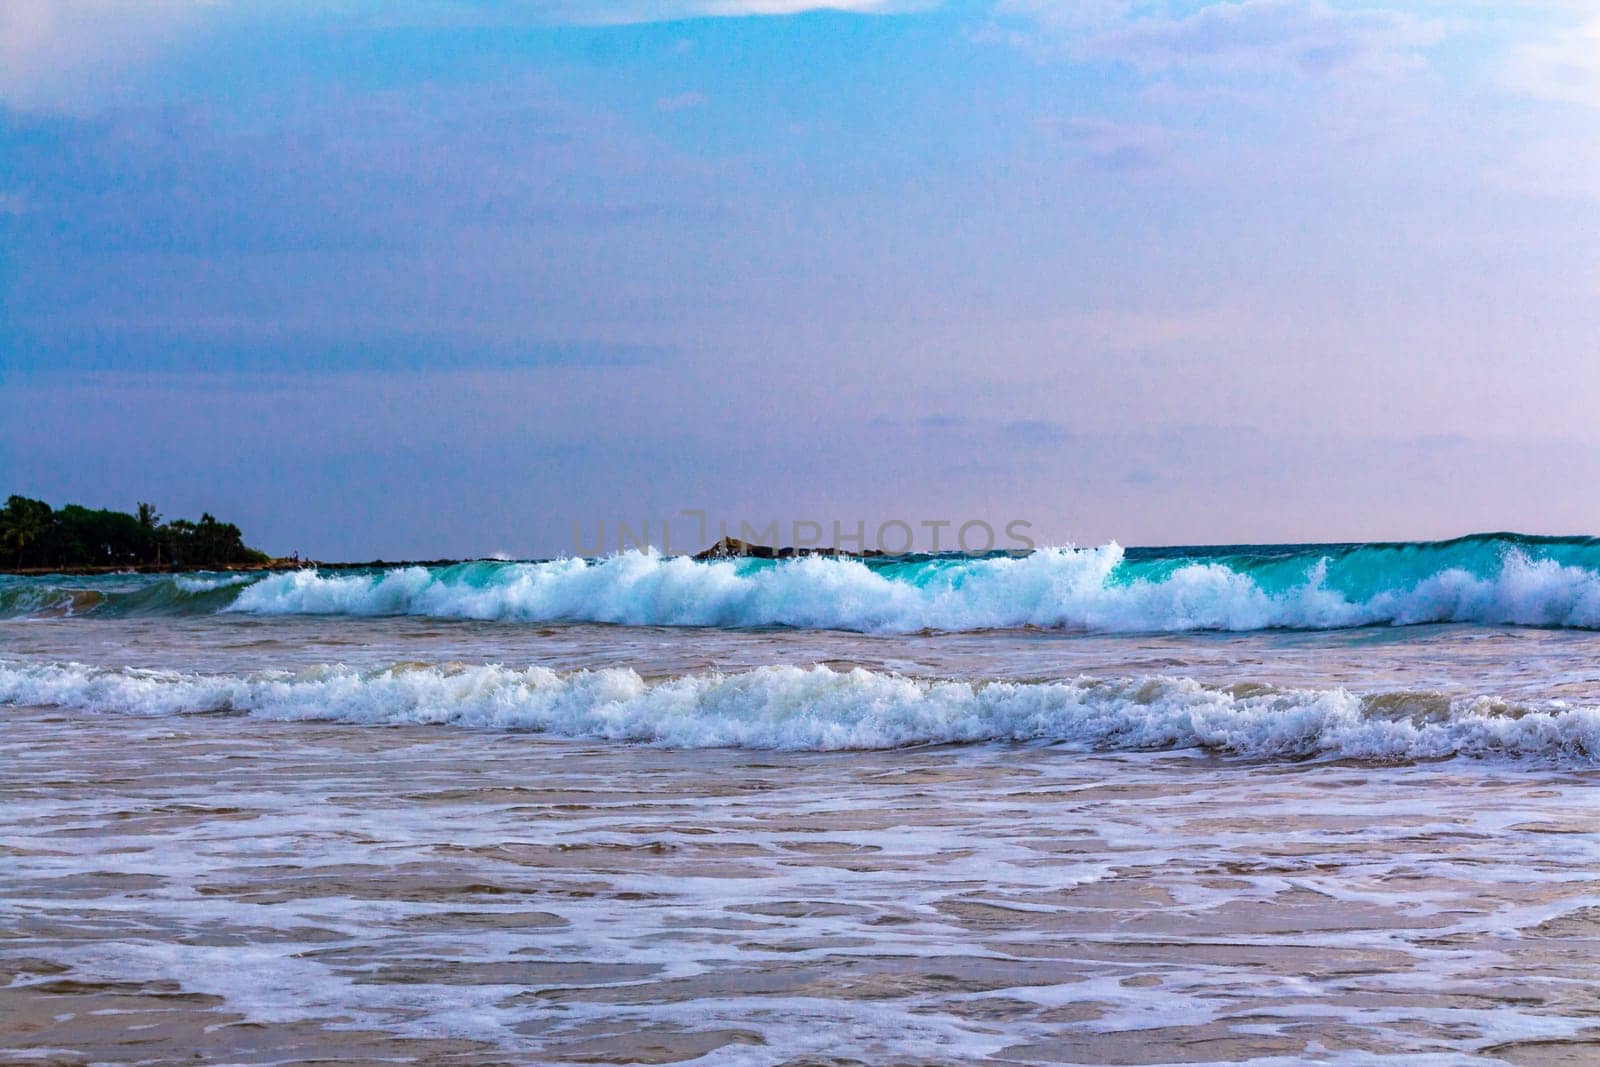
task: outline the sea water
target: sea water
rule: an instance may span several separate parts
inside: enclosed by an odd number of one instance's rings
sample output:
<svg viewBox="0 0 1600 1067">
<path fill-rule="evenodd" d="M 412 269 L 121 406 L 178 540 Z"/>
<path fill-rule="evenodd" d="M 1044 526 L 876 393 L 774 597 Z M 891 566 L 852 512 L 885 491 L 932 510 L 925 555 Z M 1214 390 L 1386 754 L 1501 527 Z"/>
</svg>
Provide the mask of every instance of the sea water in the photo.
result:
<svg viewBox="0 0 1600 1067">
<path fill-rule="evenodd" d="M 1600 628 L 1600 542 L 1494 535 L 1444 543 L 1184 549 L 1052 548 L 1025 556 L 705 561 L 633 553 L 602 559 L 244 575 L 0 577 L 0 712 L 7 758 L 0 784 L 0 1058 L 88 1062 L 296 1062 L 309 1059 L 482 1063 L 1590 1062 L 1600 1057 Z"/>
</svg>

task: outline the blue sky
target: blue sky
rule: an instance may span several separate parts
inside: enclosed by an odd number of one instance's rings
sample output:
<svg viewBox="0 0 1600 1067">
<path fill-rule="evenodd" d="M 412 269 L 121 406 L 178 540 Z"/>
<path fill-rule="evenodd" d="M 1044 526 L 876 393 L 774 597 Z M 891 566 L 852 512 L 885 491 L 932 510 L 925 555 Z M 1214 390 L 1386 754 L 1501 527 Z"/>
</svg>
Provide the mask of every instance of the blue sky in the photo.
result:
<svg viewBox="0 0 1600 1067">
<path fill-rule="evenodd" d="M 1045 541 L 1148 543 L 1430 537 L 1491 528 L 1596 533 L 1600 390 L 1600 4 L 1249 0 L 807 4 L 802 0 L 622 0 L 441 3 L 10 0 L 0 18 L 0 488 L 60 501 L 229 515 L 264 547 L 331 558 L 556 553 L 571 546 L 573 524 L 703 510 L 732 520 L 1028 519 Z"/>
</svg>

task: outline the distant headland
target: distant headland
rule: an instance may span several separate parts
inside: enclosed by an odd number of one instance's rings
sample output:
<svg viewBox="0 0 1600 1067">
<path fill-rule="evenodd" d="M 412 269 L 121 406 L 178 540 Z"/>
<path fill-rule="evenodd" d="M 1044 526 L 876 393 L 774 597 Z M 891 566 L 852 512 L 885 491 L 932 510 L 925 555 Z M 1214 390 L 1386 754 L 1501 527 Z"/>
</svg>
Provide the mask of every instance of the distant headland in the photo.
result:
<svg viewBox="0 0 1600 1067">
<path fill-rule="evenodd" d="M 184 519 L 164 520 L 153 505 L 141 502 L 133 513 L 68 505 L 56 509 L 46 502 L 12 494 L 0 511 L 0 568 L 11 572 L 70 571 L 88 573 L 123 570 L 271 569 L 295 565 L 299 561 L 277 559 L 246 545 L 238 527 L 204 512 L 198 521 Z"/>
<path fill-rule="evenodd" d="M 98 574 L 122 572 L 261 571 L 314 567 L 338 569 L 414 565 L 434 566 L 456 563 L 461 560 L 327 562 L 293 557 L 276 557 L 245 544 L 241 529 L 206 512 L 198 520 L 164 519 L 153 504 L 140 502 L 132 513 L 70 504 L 56 508 L 45 502 L 13 493 L 0 510 L 0 574 Z M 748 558 L 783 559 L 813 555 L 858 558 L 883 556 L 881 551 L 854 552 L 838 548 L 769 546 L 726 537 L 692 556 L 697 560 Z"/>
</svg>

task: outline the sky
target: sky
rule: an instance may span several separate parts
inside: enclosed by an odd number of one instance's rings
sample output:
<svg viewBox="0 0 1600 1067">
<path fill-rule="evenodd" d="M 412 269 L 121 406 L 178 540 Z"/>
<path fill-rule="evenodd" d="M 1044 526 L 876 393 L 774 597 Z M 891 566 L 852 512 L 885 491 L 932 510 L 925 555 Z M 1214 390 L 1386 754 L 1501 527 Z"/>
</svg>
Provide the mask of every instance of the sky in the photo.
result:
<svg viewBox="0 0 1600 1067">
<path fill-rule="evenodd" d="M 561 555 L 598 531 L 700 511 L 728 523 L 856 522 L 1026 521 L 1038 543 L 1175 544 L 1437 538 L 1477 531 L 1600 532 L 1600 0 L 1212 0 L 832 0 L 141 0 L 0 0 L 0 492 L 124 509 L 151 499 L 169 516 L 216 512 L 268 551 L 334 559 Z M 694 541 L 694 520 L 679 518 L 671 536 Z"/>
</svg>

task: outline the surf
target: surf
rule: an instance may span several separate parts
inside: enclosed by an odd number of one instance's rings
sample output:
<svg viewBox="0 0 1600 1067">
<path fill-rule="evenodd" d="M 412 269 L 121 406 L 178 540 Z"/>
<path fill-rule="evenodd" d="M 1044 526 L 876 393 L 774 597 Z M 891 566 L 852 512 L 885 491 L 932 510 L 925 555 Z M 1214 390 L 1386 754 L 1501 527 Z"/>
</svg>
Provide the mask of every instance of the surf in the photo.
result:
<svg viewBox="0 0 1600 1067">
<path fill-rule="evenodd" d="M 1112 634 L 1285 629 L 1317 630 L 1438 623 L 1600 629 L 1600 543 L 1592 538 L 1541 538 L 1491 533 L 1442 542 L 1124 550 L 1121 545 L 1047 547 L 1022 556 L 913 556 L 868 560 L 828 557 L 781 560 L 696 560 L 635 551 L 597 559 L 570 558 L 538 562 L 477 562 L 350 571 L 302 570 L 258 577 L 237 575 L 126 577 L 95 585 L 84 579 L 9 579 L 0 588 L 0 618 L 90 615 L 222 614 L 363 617 L 403 615 L 532 623 L 580 622 L 640 626 L 835 629 L 871 634 L 1036 627 Z"/>
<path fill-rule="evenodd" d="M 206 674 L 62 664 L 0 663 L 0 704 L 144 716 L 228 713 L 273 721 L 317 721 L 370 725 L 430 725 L 526 732 L 564 739 L 630 743 L 670 748 L 738 748 L 801 751 L 883 750 L 930 745 L 993 743 L 1049 744 L 1080 751 L 1192 751 L 1264 760 L 1346 759 L 1405 761 L 1456 757 L 1534 759 L 1589 763 L 1600 755 L 1600 710 L 1555 702 L 1529 707 L 1486 698 L 1452 699 L 1429 693 L 1359 695 L 1343 690 L 1207 686 L 1173 676 L 1021 682 L 921 679 L 857 668 L 775 666 L 728 674 L 712 672 L 649 680 L 627 667 L 571 672 L 489 665 L 417 664 L 363 671 L 340 665 L 246 674 Z"/>
</svg>

